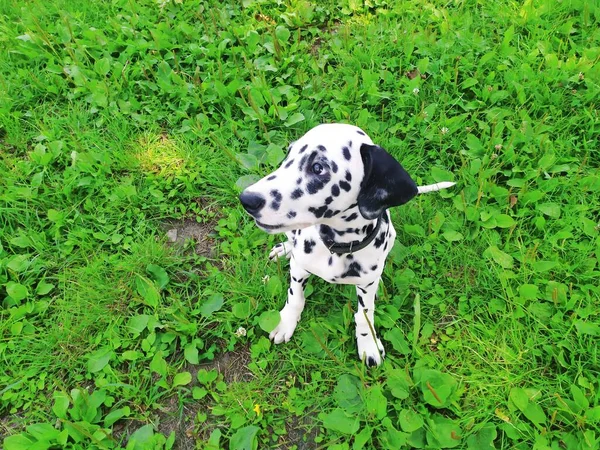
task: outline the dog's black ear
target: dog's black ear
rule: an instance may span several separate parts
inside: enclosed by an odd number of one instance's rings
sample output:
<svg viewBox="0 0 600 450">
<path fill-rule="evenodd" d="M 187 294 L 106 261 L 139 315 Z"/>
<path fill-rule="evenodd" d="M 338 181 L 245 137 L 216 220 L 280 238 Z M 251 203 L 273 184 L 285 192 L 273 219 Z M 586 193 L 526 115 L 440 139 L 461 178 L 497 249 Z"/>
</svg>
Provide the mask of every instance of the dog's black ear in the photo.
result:
<svg viewBox="0 0 600 450">
<path fill-rule="evenodd" d="M 397 161 L 381 147 L 367 144 L 362 144 L 360 151 L 364 166 L 365 173 L 357 200 L 360 213 L 364 217 L 371 220 L 380 216 L 385 209 L 406 203 L 418 194 L 417 185 L 398 161 Z"/>
</svg>

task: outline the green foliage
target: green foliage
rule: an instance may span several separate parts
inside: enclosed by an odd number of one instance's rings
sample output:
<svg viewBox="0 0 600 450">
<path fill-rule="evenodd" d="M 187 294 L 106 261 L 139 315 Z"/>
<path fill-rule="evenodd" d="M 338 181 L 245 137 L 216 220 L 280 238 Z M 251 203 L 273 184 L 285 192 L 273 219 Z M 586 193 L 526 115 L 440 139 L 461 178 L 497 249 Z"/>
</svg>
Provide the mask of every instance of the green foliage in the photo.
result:
<svg viewBox="0 0 600 450">
<path fill-rule="evenodd" d="M 600 264 L 598 155 L 600 74 L 600 9 L 594 1 L 476 2 L 353 0 L 334 2 L 247 0 L 242 2 L 142 1 L 22 3 L 10 0 L 0 3 L 0 315 L 0 431 L 5 449 L 38 448 L 330 448 L 334 449 L 405 448 L 597 448 L 600 434 L 599 334 Z M 357 363 L 353 338 L 353 290 L 312 280 L 305 291 L 309 302 L 292 340 L 280 348 L 266 337 L 277 324 L 288 277 L 284 263 L 265 264 L 268 247 L 279 240 L 258 230 L 237 204 L 237 193 L 282 162 L 288 143 L 319 122 L 355 122 L 399 159 L 420 184 L 454 180 L 456 188 L 419 198 L 391 213 L 399 236 L 386 267 L 375 320 L 388 354 L 384 366 L 368 371 Z M 167 243 L 165 231 L 178 229 L 177 243 Z M 206 239 L 213 250 L 201 250 Z"/>
<path fill-rule="evenodd" d="M 175 436 L 171 435 L 167 440 L 161 435 L 156 433 L 151 425 L 144 425 L 132 433 L 126 446 L 121 446 L 119 440 L 114 436 L 110 427 L 119 420 L 131 416 L 131 411 L 128 406 L 114 408 L 115 398 L 108 395 L 104 389 L 98 389 L 90 394 L 86 391 L 81 389 L 74 389 L 68 394 L 60 392 L 54 392 L 54 403 L 52 410 L 57 418 L 57 426 L 47 423 L 40 423 L 28 425 L 25 432 L 7 437 L 4 441 L 5 450 L 64 448 L 114 449 L 119 448 L 130 450 L 153 448 L 158 449 L 169 449 L 173 447 Z"/>
</svg>

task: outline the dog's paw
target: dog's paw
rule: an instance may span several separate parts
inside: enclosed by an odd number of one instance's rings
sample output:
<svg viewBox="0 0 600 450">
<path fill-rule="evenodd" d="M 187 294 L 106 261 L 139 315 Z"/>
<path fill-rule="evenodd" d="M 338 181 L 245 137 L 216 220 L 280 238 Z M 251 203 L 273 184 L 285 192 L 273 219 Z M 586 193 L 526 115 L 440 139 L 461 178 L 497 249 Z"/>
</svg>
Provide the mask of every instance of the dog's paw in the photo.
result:
<svg viewBox="0 0 600 450">
<path fill-rule="evenodd" d="M 369 331 L 364 337 L 362 334 L 357 333 L 357 346 L 359 358 L 366 363 L 368 367 L 378 366 L 382 363 L 385 356 L 385 350 L 379 338 L 374 338 Z"/>
<path fill-rule="evenodd" d="M 291 255 L 290 254 L 291 246 L 288 241 L 284 243 L 280 243 L 274 246 L 271 250 L 269 254 L 269 260 L 276 260 L 285 257 L 289 259 Z"/>
<path fill-rule="evenodd" d="M 281 319 L 279 323 L 275 329 L 270 333 L 269 337 L 275 344 L 279 344 L 283 342 L 288 342 L 292 336 L 295 330 L 299 320 L 300 316 L 284 309 L 280 313 Z"/>
</svg>

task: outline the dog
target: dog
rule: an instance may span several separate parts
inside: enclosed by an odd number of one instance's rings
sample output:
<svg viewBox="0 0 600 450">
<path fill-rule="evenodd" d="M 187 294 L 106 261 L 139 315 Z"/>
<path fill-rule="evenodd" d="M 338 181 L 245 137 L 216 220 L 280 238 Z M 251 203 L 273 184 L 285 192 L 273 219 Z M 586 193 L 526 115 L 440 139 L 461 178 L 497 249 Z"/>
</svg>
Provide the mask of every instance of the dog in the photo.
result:
<svg viewBox="0 0 600 450">
<path fill-rule="evenodd" d="M 364 131 L 354 125 L 340 124 L 322 124 L 312 129 L 288 147 L 288 153 L 280 167 L 243 191 L 239 198 L 243 207 L 252 217 L 259 228 L 269 233 L 286 233 L 287 241 L 274 246 L 269 256 L 272 260 L 284 257 L 290 259 L 290 284 L 285 305 L 280 312 L 281 321 L 270 334 L 270 339 L 277 344 L 290 341 L 305 306 L 304 289 L 311 273 L 331 283 L 356 285 L 358 308 L 355 316 L 358 357 L 370 367 L 380 365 L 385 355 L 385 350 L 375 331 L 374 322 L 375 298 L 385 261 L 395 241 L 396 233 L 387 208 L 403 205 L 420 193 L 431 192 L 450 187 L 456 183 L 446 182 L 418 187 L 400 163 L 382 148 L 374 144 Z"/>
</svg>

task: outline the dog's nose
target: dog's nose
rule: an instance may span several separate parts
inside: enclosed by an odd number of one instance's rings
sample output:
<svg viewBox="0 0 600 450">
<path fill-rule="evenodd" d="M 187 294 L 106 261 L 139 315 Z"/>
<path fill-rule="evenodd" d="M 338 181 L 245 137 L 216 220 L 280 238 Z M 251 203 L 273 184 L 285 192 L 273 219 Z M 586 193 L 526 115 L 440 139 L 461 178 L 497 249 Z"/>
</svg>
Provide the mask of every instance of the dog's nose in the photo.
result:
<svg viewBox="0 0 600 450">
<path fill-rule="evenodd" d="M 264 206 L 266 202 L 265 198 L 259 194 L 243 191 L 239 198 L 242 205 L 247 212 L 252 215 L 257 215 Z"/>
</svg>

